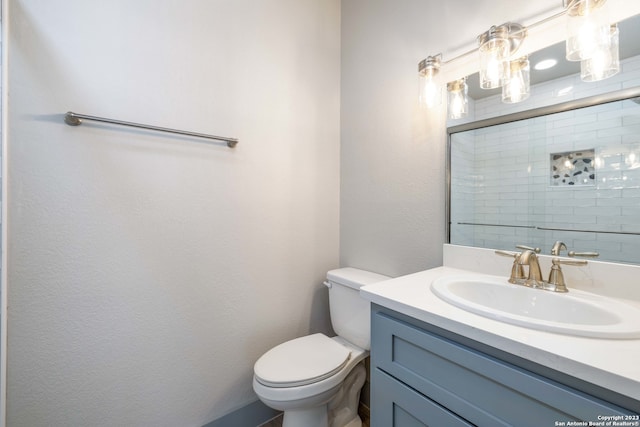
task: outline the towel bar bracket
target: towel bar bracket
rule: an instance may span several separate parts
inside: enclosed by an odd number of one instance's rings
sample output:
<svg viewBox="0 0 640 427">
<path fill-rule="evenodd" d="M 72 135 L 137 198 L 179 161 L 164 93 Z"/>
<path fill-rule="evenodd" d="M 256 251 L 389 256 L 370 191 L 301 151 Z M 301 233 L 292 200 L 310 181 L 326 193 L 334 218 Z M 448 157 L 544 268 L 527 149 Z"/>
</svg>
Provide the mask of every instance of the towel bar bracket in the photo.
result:
<svg viewBox="0 0 640 427">
<path fill-rule="evenodd" d="M 67 113 L 65 116 L 65 123 L 71 126 L 78 126 L 82 123 L 81 119 L 80 119 L 71 113 Z"/>
</svg>

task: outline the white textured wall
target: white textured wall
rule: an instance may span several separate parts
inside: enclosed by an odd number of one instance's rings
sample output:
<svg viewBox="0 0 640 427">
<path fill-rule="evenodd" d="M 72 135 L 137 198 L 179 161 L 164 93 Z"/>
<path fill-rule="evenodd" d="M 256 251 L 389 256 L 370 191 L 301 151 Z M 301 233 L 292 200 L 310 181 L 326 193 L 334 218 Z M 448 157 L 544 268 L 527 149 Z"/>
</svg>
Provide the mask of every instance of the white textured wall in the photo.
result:
<svg viewBox="0 0 640 427">
<path fill-rule="evenodd" d="M 110 1 L 14 0 L 9 2 L 9 189 L 8 268 L 9 305 L 8 426 L 200 426 L 256 399 L 251 388 L 252 364 L 268 348 L 286 339 L 329 329 L 326 292 L 321 283 L 327 270 L 338 266 L 339 166 L 339 1 L 257 0 L 114 0 Z M 236 149 L 192 139 L 97 124 L 68 127 L 61 118 L 68 111 L 240 138 Z"/>
<path fill-rule="evenodd" d="M 417 271 L 442 264 L 442 245 L 445 239 L 445 177 L 446 131 L 444 108 L 427 113 L 417 108 L 418 81 L 417 74 L 418 62 L 428 56 L 444 52 L 445 60 L 453 58 L 448 52 L 472 47 L 477 36 L 495 24 L 526 19 L 559 9 L 561 5 L 557 0 L 522 2 L 486 0 L 472 2 L 467 0 L 342 0 L 341 145 L 341 263 L 394 276 Z"/>
</svg>

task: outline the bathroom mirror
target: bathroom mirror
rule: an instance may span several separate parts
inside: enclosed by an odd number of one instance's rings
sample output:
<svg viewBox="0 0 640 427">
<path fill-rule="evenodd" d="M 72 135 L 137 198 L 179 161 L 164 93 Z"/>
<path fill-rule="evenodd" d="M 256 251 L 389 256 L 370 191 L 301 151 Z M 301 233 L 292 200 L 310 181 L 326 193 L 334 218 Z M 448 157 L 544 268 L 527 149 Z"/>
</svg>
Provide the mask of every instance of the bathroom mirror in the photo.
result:
<svg viewBox="0 0 640 427">
<path fill-rule="evenodd" d="M 448 224 L 449 242 L 453 244 L 510 250 L 519 244 L 538 247 L 547 255 L 556 240 L 564 241 L 570 251 L 600 253 L 600 260 L 640 264 L 640 39 L 637 33 L 640 28 L 640 17 L 634 17 L 620 23 L 621 72 L 611 78 L 595 83 L 581 83 L 579 64 L 564 61 L 564 42 L 531 54 L 532 82 L 530 98 L 518 104 L 502 104 L 500 91 L 492 93 L 471 87 L 477 76 L 470 77 L 470 120 L 449 123 L 448 190 Z M 560 69 L 537 73 L 532 67 L 539 61 L 558 54 Z"/>
</svg>

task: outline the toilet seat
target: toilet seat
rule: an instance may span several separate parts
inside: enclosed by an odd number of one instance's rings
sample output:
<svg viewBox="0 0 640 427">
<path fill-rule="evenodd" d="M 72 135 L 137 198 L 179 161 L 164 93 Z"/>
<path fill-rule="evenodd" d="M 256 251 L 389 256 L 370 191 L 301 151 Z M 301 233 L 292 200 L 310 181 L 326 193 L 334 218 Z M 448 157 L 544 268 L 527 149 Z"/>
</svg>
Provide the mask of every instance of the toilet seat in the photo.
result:
<svg viewBox="0 0 640 427">
<path fill-rule="evenodd" d="M 254 365 L 255 380 L 268 387 L 280 388 L 301 386 L 319 382 L 332 376 L 345 367 L 351 356 L 351 351 L 343 345 L 321 333 L 317 333 L 288 341 L 277 346 L 265 353 Z"/>
</svg>

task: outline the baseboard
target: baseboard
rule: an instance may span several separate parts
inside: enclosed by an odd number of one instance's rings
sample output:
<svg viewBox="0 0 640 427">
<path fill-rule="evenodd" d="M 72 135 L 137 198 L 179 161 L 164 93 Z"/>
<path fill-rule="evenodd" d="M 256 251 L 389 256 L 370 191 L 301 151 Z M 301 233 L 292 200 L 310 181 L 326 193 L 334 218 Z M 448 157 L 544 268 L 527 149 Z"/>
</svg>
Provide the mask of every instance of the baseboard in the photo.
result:
<svg viewBox="0 0 640 427">
<path fill-rule="evenodd" d="M 268 407 L 258 400 L 222 417 L 215 420 L 202 427 L 237 427 L 241 426 L 245 427 L 254 427 L 259 426 L 278 416 L 279 412 L 273 409 Z"/>
<path fill-rule="evenodd" d="M 257 427 L 265 425 L 281 425 L 281 420 L 276 418 L 283 416 L 280 412 L 266 406 L 260 401 L 256 401 L 233 412 L 215 420 L 202 427 L 236 427 L 240 426 L 247 427 Z M 369 426 L 370 410 L 368 406 L 360 402 L 358 409 L 358 413 L 363 422 L 363 426 Z M 274 424 L 266 424 L 272 420 Z"/>
<path fill-rule="evenodd" d="M 358 409 L 358 413 L 362 421 L 362 427 L 370 427 L 370 408 L 366 405 L 361 402 L 360 401 Z M 279 415 L 265 423 L 257 427 L 282 427 L 282 421 L 283 415 L 279 413 Z"/>
</svg>

